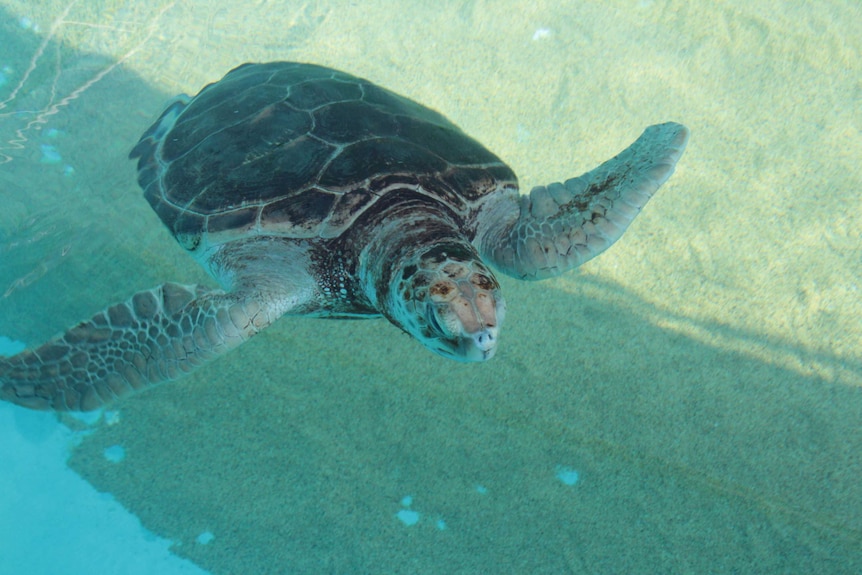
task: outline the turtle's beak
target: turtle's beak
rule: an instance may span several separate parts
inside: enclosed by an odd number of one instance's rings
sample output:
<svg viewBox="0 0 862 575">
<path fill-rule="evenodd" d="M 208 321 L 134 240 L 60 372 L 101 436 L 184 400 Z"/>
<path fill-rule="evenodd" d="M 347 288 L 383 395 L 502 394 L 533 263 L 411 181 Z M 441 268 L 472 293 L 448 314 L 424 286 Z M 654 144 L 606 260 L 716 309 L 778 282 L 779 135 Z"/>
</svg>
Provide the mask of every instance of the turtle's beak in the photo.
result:
<svg viewBox="0 0 862 575">
<path fill-rule="evenodd" d="M 428 318 L 429 334 L 434 340 L 430 347 L 442 355 L 461 361 L 471 362 L 489 360 L 496 351 L 500 326 L 505 315 L 505 303 L 496 280 L 480 273 L 474 273 L 465 277 L 454 279 L 449 278 L 436 282 L 429 287 Z"/>
<path fill-rule="evenodd" d="M 499 330 L 497 326 L 487 328 L 475 333 L 467 335 L 459 340 L 458 344 L 458 354 L 454 358 L 458 360 L 473 362 L 484 361 L 492 358 L 496 352 L 497 340 Z"/>
</svg>

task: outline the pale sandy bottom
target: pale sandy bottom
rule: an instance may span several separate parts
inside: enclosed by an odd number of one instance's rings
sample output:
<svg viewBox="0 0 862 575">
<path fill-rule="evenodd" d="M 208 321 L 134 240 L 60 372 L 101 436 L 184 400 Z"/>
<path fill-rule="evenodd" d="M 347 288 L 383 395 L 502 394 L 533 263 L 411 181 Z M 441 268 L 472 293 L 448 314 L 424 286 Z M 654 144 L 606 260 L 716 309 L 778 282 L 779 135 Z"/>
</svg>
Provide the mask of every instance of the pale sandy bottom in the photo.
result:
<svg viewBox="0 0 862 575">
<path fill-rule="evenodd" d="M 33 8 L 22 0 L 3 3 L 0 102 L 0 180 L 5 200 L 0 214 L 0 334 L 34 344 L 128 294 L 164 281 L 205 281 L 141 200 L 126 153 L 172 94 L 195 91 L 239 62 L 280 58 L 322 63 L 362 75 L 443 112 L 514 166 L 525 187 L 574 176 L 617 153 L 651 123 L 676 119 L 692 128 L 692 140 L 678 170 L 616 246 L 580 271 L 537 285 L 502 279 L 509 306 L 499 357 L 484 365 L 459 365 L 433 356 L 384 321 L 342 322 L 286 319 L 248 345 L 189 378 L 119 403 L 119 423 L 98 426 L 73 453 L 70 466 L 99 490 L 109 492 L 153 533 L 176 542 L 172 550 L 214 573 L 857 573 L 862 571 L 862 302 L 862 83 L 862 15 L 856 3 L 833 0 L 798 10 L 777 2 L 443 2 L 429 9 L 412 2 L 269 3 L 212 9 L 212 2 L 94 2 Z M 126 457 L 113 463 L 104 451 L 119 444 Z"/>
</svg>

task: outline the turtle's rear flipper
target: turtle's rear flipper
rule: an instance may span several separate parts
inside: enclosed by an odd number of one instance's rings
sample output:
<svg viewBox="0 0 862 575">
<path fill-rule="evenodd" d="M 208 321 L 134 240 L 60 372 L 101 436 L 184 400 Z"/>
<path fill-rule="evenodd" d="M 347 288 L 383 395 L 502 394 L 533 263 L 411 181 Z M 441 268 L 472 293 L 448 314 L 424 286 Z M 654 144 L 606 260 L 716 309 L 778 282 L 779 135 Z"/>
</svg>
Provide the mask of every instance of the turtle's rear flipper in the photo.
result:
<svg viewBox="0 0 862 575">
<path fill-rule="evenodd" d="M 503 272 L 522 279 L 543 279 L 557 275 L 576 267 L 604 251 L 618 239 L 641 209 L 657 190 L 670 176 L 687 143 L 689 132 L 683 125 L 673 123 L 650 126 L 630 147 L 590 172 L 567 181 L 534 188 L 529 195 L 520 197 L 519 216 L 514 222 L 490 231 L 483 244 L 488 258 Z"/>
<path fill-rule="evenodd" d="M 166 283 L 156 288 L 137 293 L 127 301 L 110 307 L 35 350 L 26 351 L 10 358 L 0 358 L 0 398 L 32 409 L 84 411 L 96 409 L 116 398 L 148 386 L 180 377 L 206 361 L 239 345 L 275 320 L 280 313 L 262 297 L 246 293 L 226 293 L 201 287 Z"/>
</svg>

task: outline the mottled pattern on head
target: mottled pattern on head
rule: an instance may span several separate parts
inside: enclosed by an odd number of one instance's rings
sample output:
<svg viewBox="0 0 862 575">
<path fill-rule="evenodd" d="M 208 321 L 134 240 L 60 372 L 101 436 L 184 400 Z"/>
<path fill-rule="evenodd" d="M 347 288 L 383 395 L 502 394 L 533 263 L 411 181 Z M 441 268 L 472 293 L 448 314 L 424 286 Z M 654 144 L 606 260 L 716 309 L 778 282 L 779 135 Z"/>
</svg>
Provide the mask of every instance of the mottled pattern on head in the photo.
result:
<svg viewBox="0 0 862 575">
<path fill-rule="evenodd" d="M 428 347 L 444 356 L 465 361 L 489 359 L 495 353 L 499 327 L 505 317 L 505 305 L 499 284 L 493 274 L 482 262 L 469 244 L 443 243 L 421 253 L 411 262 L 403 266 L 399 282 L 392 290 L 393 307 L 403 309 L 399 319 L 403 329 L 417 336 Z"/>
</svg>

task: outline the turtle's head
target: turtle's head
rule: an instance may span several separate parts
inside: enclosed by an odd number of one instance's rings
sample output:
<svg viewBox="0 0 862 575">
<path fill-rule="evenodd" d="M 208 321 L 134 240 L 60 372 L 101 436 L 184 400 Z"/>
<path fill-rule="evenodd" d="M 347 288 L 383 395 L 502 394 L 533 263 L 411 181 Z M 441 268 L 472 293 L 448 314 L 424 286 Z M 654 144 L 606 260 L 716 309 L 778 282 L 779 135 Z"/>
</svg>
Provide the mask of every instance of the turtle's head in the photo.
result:
<svg viewBox="0 0 862 575">
<path fill-rule="evenodd" d="M 469 244 L 449 243 L 422 250 L 392 275 L 389 297 L 388 315 L 391 320 L 434 352 L 459 361 L 481 361 L 489 359 L 494 355 L 497 345 L 499 329 L 505 315 L 505 304 L 497 280 Z"/>
</svg>

